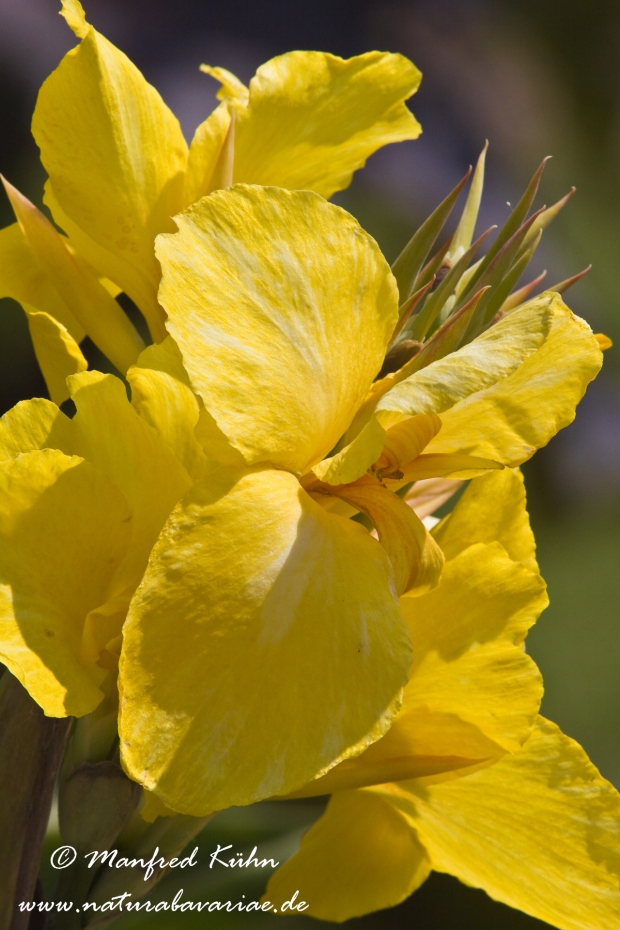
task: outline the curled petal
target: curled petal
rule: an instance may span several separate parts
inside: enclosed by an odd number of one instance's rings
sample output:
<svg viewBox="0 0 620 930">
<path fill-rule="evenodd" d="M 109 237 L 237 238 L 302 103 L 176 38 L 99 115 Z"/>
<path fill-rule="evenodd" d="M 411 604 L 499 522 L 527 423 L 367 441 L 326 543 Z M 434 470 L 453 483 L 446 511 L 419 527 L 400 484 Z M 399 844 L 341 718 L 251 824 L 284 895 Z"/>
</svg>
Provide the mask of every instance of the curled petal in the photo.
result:
<svg viewBox="0 0 620 930">
<path fill-rule="evenodd" d="M 351 483 L 366 473 L 372 464 L 377 461 L 384 448 L 386 439 L 386 432 L 373 416 L 355 439 L 341 450 L 313 467 L 312 472 L 317 478 L 326 483 L 333 485 Z"/>
<path fill-rule="evenodd" d="M 415 513 L 395 494 L 373 479 L 363 480 L 350 485 L 339 485 L 331 492 L 367 515 L 374 524 L 380 541 L 388 553 L 395 575 L 398 594 L 410 591 L 420 594 L 435 586 L 439 581 L 444 561 L 441 550 Z"/>
<path fill-rule="evenodd" d="M 433 414 L 421 414 L 401 421 L 387 430 L 385 443 L 382 454 L 375 467 L 383 476 L 388 476 L 391 472 L 404 470 L 406 465 L 416 459 L 441 428 L 441 421 L 439 417 Z"/>
<path fill-rule="evenodd" d="M 396 385 L 377 403 L 376 414 L 380 423 L 387 428 L 407 416 L 428 412 L 439 414 L 443 427 L 427 448 L 427 453 L 464 454 L 480 456 L 510 465 L 521 464 L 574 418 L 576 406 L 603 363 L 601 350 L 588 325 L 572 314 L 555 293 L 546 292 L 512 313 L 472 342 Z"/>
</svg>

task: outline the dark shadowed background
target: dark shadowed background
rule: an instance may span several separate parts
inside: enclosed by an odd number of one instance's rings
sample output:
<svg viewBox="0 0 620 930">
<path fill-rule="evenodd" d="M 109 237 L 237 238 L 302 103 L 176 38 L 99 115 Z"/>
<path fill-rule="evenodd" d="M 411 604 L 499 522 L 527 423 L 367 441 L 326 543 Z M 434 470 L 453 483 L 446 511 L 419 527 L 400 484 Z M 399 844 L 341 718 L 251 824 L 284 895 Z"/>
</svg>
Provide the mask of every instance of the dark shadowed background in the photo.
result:
<svg viewBox="0 0 620 930">
<path fill-rule="evenodd" d="M 233 0 L 84 0 L 89 21 L 132 58 L 178 116 L 188 138 L 214 106 L 216 83 L 197 71 L 201 62 L 227 67 L 247 83 L 259 63 L 291 49 L 320 49 L 347 57 L 374 48 L 405 53 L 424 71 L 420 92 L 409 102 L 425 131 L 419 140 L 390 147 L 374 155 L 349 190 L 334 198 L 358 217 L 392 260 L 416 226 L 463 174 L 489 138 L 487 182 L 480 228 L 502 221 L 541 158 L 553 154 L 542 182 L 538 205 L 551 204 L 575 184 L 578 193 L 545 236 L 527 280 L 546 267 L 548 285 L 593 264 L 592 272 L 566 296 L 572 309 L 615 340 L 619 348 L 608 351 L 604 371 L 581 404 L 576 421 L 525 467 L 543 574 L 549 583 L 551 605 L 528 640 L 528 650 L 541 666 L 547 687 L 542 711 L 583 744 L 604 775 L 620 787 L 620 563 L 620 2 L 610 0 Z M 39 205 L 44 178 L 29 126 L 39 84 L 77 41 L 59 16 L 57 0 L 0 0 L 0 171 Z M 350 923 L 356 927 L 483 930 L 515 930 L 545 926 L 445 877 L 435 875 L 407 902 L 396 909 Z M 259 842 L 262 854 L 283 856 L 318 810 L 315 804 L 263 805 L 248 811 L 231 811 L 214 821 L 201 845 L 232 842 L 238 850 Z M 45 394 L 20 306 L 0 300 L 0 413 L 22 398 Z M 251 896 L 258 890 L 245 878 L 238 884 L 217 880 L 212 872 L 192 875 L 194 895 Z M 194 928 L 200 919 L 186 914 L 174 919 L 163 914 L 123 925 Z M 210 914 L 213 927 L 253 926 L 255 921 Z M 14 221 L 7 201 L 1 199 L 0 226 Z M 285 927 L 287 919 L 261 916 L 259 923 Z M 295 926 L 319 926 L 300 917 Z"/>
</svg>

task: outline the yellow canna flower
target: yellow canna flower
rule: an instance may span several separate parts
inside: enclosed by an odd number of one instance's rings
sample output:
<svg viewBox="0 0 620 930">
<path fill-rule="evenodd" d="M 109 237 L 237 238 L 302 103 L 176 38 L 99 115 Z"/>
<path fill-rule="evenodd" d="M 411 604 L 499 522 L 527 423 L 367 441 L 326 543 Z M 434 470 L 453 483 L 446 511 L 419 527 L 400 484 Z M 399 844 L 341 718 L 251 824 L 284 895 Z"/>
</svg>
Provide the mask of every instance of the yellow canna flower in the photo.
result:
<svg viewBox="0 0 620 930">
<path fill-rule="evenodd" d="M 2 659 L 49 715 L 86 714 L 101 700 L 101 673 L 113 674 L 121 643 L 121 749 L 125 769 L 173 810 L 199 816 L 227 806 L 292 791 L 360 753 L 386 733 L 399 707 L 411 656 L 409 633 L 397 596 L 409 591 L 413 602 L 438 583 L 444 554 L 407 503 L 393 492 L 412 481 L 466 477 L 522 462 L 572 418 L 586 385 L 601 365 L 601 349 L 589 329 L 551 293 L 525 304 L 474 341 L 410 375 L 408 368 L 375 382 L 399 315 L 396 281 L 376 245 L 350 216 L 313 193 L 238 185 L 210 195 L 176 218 L 180 232 L 159 238 L 158 254 L 165 272 L 160 293 L 172 337 L 145 350 L 129 372 L 133 409 L 119 380 L 88 371 L 68 378 L 78 414 L 70 421 L 51 401 L 26 401 L 5 416 L 0 434 L 0 469 L 13 484 L 2 527 Z M 358 510 L 376 526 L 378 541 L 349 516 Z"/>
<path fill-rule="evenodd" d="M 271 879 L 265 896 L 278 908 L 296 892 L 308 903 L 308 915 L 337 922 L 400 903 L 423 883 L 432 869 L 449 873 L 505 903 L 564 930 L 620 927 L 620 795 L 596 770 L 580 747 L 537 713 L 542 693 L 540 674 L 521 646 L 524 636 L 548 601 L 537 567 L 520 474 L 507 469 L 474 479 L 452 513 L 433 531 L 448 560 L 438 588 L 418 598 L 405 595 L 400 600 L 411 634 L 414 656 L 403 704 L 388 734 L 357 758 L 344 762 L 294 796 L 334 793 L 326 811 L 302 840 L 301 848 Z"/>
<path fill-rule="evenodd" d="M 54 400 L 66 400 L 65 378 L 85 367 L 78 345 L 85 332 L 124 374 L 143 348 L 136 330 L 105 290 L 126 292 L 143 314 L 156 343 L 165 339 L 165 314 L 157 298 L 161 270 L 153 249 L 157 234 L 174 231 L 173 215 L 215 188 L 229 186 L 233 180 L 315 190 L 326 197 L 349 185 L 353 174 L 375 150 L 386 144 L 417 137 L 422 129 L 404 103 L 417 89 L 422 75 L 401 55 L 373 52 L 346 60 L 320 52 L 292 52 L 263 64 L 247 88 L 225 69 L 202 67 L 222 83 L 221 104 L 198 128 L 189 149 L 175 116 L 127 57 L 87 23 L 80 0 L 62 0 L 62 15 L 82 42 L 68 53 L 40 89 L 31 127 L 48 177 L 44 200 L 67 237 L 59 235 L 35 207 L 8 185 L 7 189 L 19 223 L 0 231 L 0 295 L 16 298 L 27 312 L 37 356 Z M 33 319 L 33 312 L 46 313 L 52 320 Z M 105 280 L 98 284 L 93 269 Z"/>
<path fill-rule="evenodd" d="M 575 405 L 600 365 L 601 352 L 588 327 L 551 294 L 532 301 L 465 347 L 398 383 L 381 396 L 363 429 L 339 452 L 328 454 L 366 404 L 395 324 L 398 300 L 393 277 L 375 245 L 348 215 L 312 194 L 240 185 L 211 195 L 176 218 L 180 233 L 157 240 L 163 276 L 160 296 L 189 381 L 205 408 L 191 414 L 206 451 L 224 464 L 199 480 L 174 510 L 155 547 L 127 618 L 121 662 L 121 744 L 126 770 L 173 809 L 195 815 L 287 791 L 359 753 L 386 731 L 396 710 L 409 663 L 409 647 L 395 595 L 412 589 L 417 596 L 436 584 L 443 557 L 420 522 L 393 490 L 418 478 L 467 476 L 523 461 L 573 417 Z M 172 407 L 163 397 L 163 345 L 153 380 L 142 370 L 139 403 L 169 442 L 177 442 L 168 424 Z M 355 507 L 375 523 L 381 547 L 347 519 Z"/>
</svg>

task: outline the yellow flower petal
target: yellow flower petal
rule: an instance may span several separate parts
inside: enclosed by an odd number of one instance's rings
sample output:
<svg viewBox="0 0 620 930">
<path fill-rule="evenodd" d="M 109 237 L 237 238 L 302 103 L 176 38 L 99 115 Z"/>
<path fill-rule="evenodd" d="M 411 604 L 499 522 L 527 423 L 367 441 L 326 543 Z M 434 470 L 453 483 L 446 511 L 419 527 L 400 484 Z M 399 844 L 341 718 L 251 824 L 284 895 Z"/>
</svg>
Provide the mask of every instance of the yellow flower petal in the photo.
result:
<svg viewBox="0 0 620 930">
<path fill-rule="evenodd" d="M 223 67 L 201 64 L 200 69 L 203 73 L 209 74 L 222 84 L 216 95 L 217 99 L 224 101 L 229 100 L 237 101 L 243 105 L 247 105 L 249 100 L 249 89 L 231 72 Z"/>
<path fill-rule="evenodd" d="M 60 15 L 64 17 L 67 23 L 74 33 L 80 38 L 84 38 L 90 28 L 86 21 L 85 12 L 79 0 L 61 0 L 62 8 Z"/>
<path fill-rule="evenodd" d="M 47 313 L 26 310 L 30 333 L 36 357 L 44 377 L 52 401 L 59 405 L 70 397 L 66 382 L 67 377 L 87 369 L 88 364 L 78 345 L 63 325 Z"/>
<path fill-rule="evenodd" d="M 379 540 L 388 553 L 395 575 L 397 591 L 399 595 L 409 590 L 418 595 L 437 585 L 442 571 L 444 560 L 443 554 L 418 517 L 398 496 L 374 479 L 369 478 L 350 485 L 338 485 L 330 491 L 368 516 L 375 526 Z"/>
<path fill-rule="evenodd" d="M 224 102 L 213 111 L 208 118 L 197 127 L 190 147 L 185 182 L 184 205 L 188 206 L 210 192 L 212 178 L 230 126 L 231 116 L 229 105 Z"/>
<path fill-rule="evenodd" d="M 417 480 L 404 497 L 405 502 L 411 507 L 421 520 L 435 512 L 439 507 L 453 496 L 462 487 L 463 481 L 456 479 L 432 478 Z M 435 532 L 434 537 L 439 541 Z"/>
<path fill-rule="evenodd" d="M 77 411 L 71 422 L 73 429 L 72 447 L 74 452 L 96 465 L 110 477 L 125 496 L 133 513 L 133 532 L 128 552 L 115 578 L 113 594 L 119 594 L 128 586 L 133 590 L 144 572 L 150 551 L 173 507 L 191 485 L 187 472 L 151 427 L 140 418 L 130 405 L 122 382 L 115 377 L 97 372 L 85 372 L 68 379 Z"/>
<path fill-rule="evenodd" d="M 0 297 L 9 297 L 20 303 L 38 311 L 47 313 L 61 323 L 78 343 L 84 338 L 85 332 L 77 321 L 37 260 L 18 222 L 0 230 Z"/>
<path fill-rule="evenodd" d="M 369 156 L 383 145 L 417 137 L 422 129 L 404 103 L 418 88 L 422 74 L 402 55 L 371 52 L 346 60 L 323 52 L 295 51 L 275 58 L 260 67 L 250 83 L 248 106 L 236 106 L 237 118 L 234 179 L 238 182 L 312 190 L 327 198 L 349 185 L 354 171 L 362 167 Z"/>
<path fill-rule="evenodd" d="M 187 374 L 183 366 L 180 351 L 171 337 L 167 337 L 160 345 L 150 345 L 141 355 L 126 375 L 131 387 L 133 406 L 143 419 L 156 430 L 167 446 L 184 466 L 193 479 L 199 478 L 209 470 L 209 462 L 194 433 L 201 413 L 199 401 L 191 388 Z"/>
<path fill-rule="evenodd" d="M 412 826 L 392 805 L 367 792 L 343 792 L 332 798 L 325 813 L 303 838 L 299 852 L 280 868 L 270 880 L 264 896 L 282 912 L 282 904 L 298 892 L 295 904 L 306 901 L 309 906 L 303 913 L 324 920 L 339 922 L 377 910 L 394 906 L 404 900 L 424 882 L 430 871 L 429 859 Z"/>
<path fill-rule="evenodd" d="M 320 480 L 328 484 L 345 484 L 353 482 L 363 475 L 380 456 L 384 448 L 386 440 L 386 433 L 374 416 L 353 441 L 339 452 L 315 465 L 312 470 L 313 474 Z"/>
<path fill-rule="evenodd" d="M 154 794 L 144 789 L 144 804 L 140 811 L 140 815 L 143 820 L 148 823 L 153 823 L 159 817 L 164 817 L 177 816 L 178 812 L 174 811 L 166 805 Z"/>
<path fill-rule="evenodd" d="M 501 471 L 494 471 L 475 479 L 471 482 L 458 502 L 458 506 L 434 529 L 433 535 L 443 550 L 447 559 L 452 559 L 466 548 L 476 543 L 500 542 L 511 558 L 521 563 L 532 572 L 539 572 L 535 554 L 536 548 L 526 509 L 526 500 L 523 476 L 519 470 L 505 469 Z"/>
<path fill-rule="evenodd" d="M 78 5 L 74 1 L 64 7 L 69 24 L 82 39 L 81 44 L 68 53 L 40 89 L 33 120 L 33 132 L 50 179 L 47 198 L 52 214 L 90 264 L 121 287 L 142 310 L 157 342 L 165 337 L 164 316 L 156 298 L 160 272 L 154 253 L 154 237 L 161 232 L 175 229 L 170 217 L 182 207 L 187 148 L 178 121 L 128 58 L 86 23 Z"/>
<path fill-rule="evenodd" d="M 461 401 L 501 382 L 520 367 L 528 357 L 535 354 L 548 338 L 553 320 L 553 299 L 548 296 L 537 298 L 492 327 L 472 342 L 396 384 L 378 401 L 376 415 L 384 427 L 388 428 L 406 417 L 421 413 L 435 413 L 441 415 Z"/>
<path fill-rule="evenodd" d="M 140 356 L 137 363 L 128 372 L 127 376 L 132 388 L 132 404 L 142 418 L 154 428 L 194 480 L 198 479 L 223 464 L 227 465 L 242 466 L 244 462 L 243 456 L 232 447 L 191 387 L 178 346 L 169 335 L 160 345 L 149 346 Z"/>
<path fill-rule="evenodd" d="M 101 350 L 123 374 L 133 362 L 145 345 L 127 316 L 86 263 L 70 252 L 65 240 L 39 210 L 15 188 L 3 179 L 4 186 L 24 236 L 34 255 L 73 316 Z"/>
<path fill-rule="evenodd" d="M 387 734 L 354 759 L 347 760 L 292 795 L 301 797 L 409 778 L 435 779 L 439 775 L 488 764 L 508 751 L 517 751 L 528 736 L 542 698 L 542 683 L 537 667 L 521 648 L 522 638 L 547 604 L 544 583 L 540 577 L 511 560 L 499 544 L 472 546 L 446 564 L 438 587 L 418 599 L 405 594 L 401 599 L 401 607 L 409 626 L 414 654 L 402 705 Z"/>
<path fill-rule="evenodd" d="M 390 428 L 386 432 L 386 439 L 381 459 L 376 463 L 377 470 L 383 475 L 387 475 L 394 471 L 399 471 L 418 457 L 423 450 L 439 431 L 441 427 L 441 419 L 433 414 L 422 414 L 417 416 L 404 419 Z"/>
<path fill-rule="evenodd" d="M 613 346 L 613 342 L 607 335 L 600 333 L 594 335 L 594 339 L 595 338 L 601 350 L 605 351 Z"/>
<path fill-rule="evenodd" d="M 414 783 L 392 787 L 392 803 L 409 816 L 430 856 L 433 869 L 454 875 L 469 885 L 483 889 L 492 897 L 563 930 L 606 930 L 620 926 L 620 795 L 598 772 L 579 745 L 561 733 L 555 725 L 539 717 L 539 723 L 523 749 L 483 771 L 439 785 L 418 789 Z M 379 789 L 383 798 L 388 799 L 389 789 Z"/>
<path fill-rule="evenodd" d="M 125 596 L 112 598 L 90 611 L 86 617 L 82 633 L 80 649 L 80 660 L 84 663 L 97 663 L 102 664 L 102 653 L 106 651 L 106 647 L 121 636 L 122 628 L 127 612 L 129 604 L 129 598 Z"/>
<path fill-rule="evenodd" d="M 240 186 L 214 193 L 177 217 L 180 233 L 159 237 L 157 251 L 164 273 L 159 296 L 169 316 L 167 326 L 177 343 L 192 384 L 221 430 L 250 463 L 264 461 L 302 473 L 321 460 L 337 443 L 366 394 L 381 364 L 398 311 L 395 280 L 377 246 L 350 216 L 312 193 Z"/>
<path fill-rule="evenodd" d="M 124 630 L 124 651 L 121 660 L 121 744 L 125 769 L 172 808 L 196 816 L 295 789 L 345 757 L 358 753 L 387 730 L 398 705 L 410 658 L 410 644 L 391 584 L 390 566 L 382 547 L 358 524 L 329 514 L 306 494 L 291 474 L 273 470 L 247 472 L 224 468 L 197 483 L 172 514 L 153 551 L 146 575 L 134 598 Z"/>
<path fill-rule="evenodd" d="M 80 663 L 80 647 L 83 624 L 88 612 L 106 600 L 109 583 L 127 548 L 131 532 L 131 513 L 121 493 L 103 473 L 78 457 L 69 457 L 54 449 L 27 453 L 0 465 L 0 639 L 0 657 L 49 716 L 83 715 L 93 710 L 104 696 L 98 687 L 106 673 L 95 666 Z"/>
<path fill-rule="evenodd" d="M 442 420 L 442 430 L 426 449 L 428 453 L 462 453 L 481 456 L 514 466 L 526 460 L 558 431 L 573 420 L 576 407 L 588 384 L 600 369 L 602 357 L 599 347 L 587 324 L 572 314 L 556 294 L 548 292 L 513 313 L 464 348 L 431 365 L 397 385 L 378 403 L 377 416 L 384 427 L 408 415 L 424 412 L 436 412 Z"/>
<path fill-rule="evenodd" d="M 410 714 L 453 714 L 467 723 L 475 725 L 483 734 L 505 750 L 515 751 L 526 738 L 540 704 L 542 689 L 539 671 L 521 647 L 525 635 L 547 604 L 544 581 L 536 574 L 510 559 L 501 545 L 496 542 L 488 545 L 478 544 L 469 547 L 446 564 L 440 585 L 422 598 L 402 597 L 401 604 L 414 643 L 414 656 L 400 714 L 386 740 L 397 737 L 398 720 Z M 426 755 L 465 755 L 456 741 L 442 734 L 433 745 L 427 745 Z"/>
<path fill-rule="evenodd" d="M 73 419 L 69 419 L 52 403 L 39 399 L 19 404 L 0 421 L 0 458 L 9 458 L 37 448 L 57 448 L 69 455 L 78 455 L 95 465 L 110 478 L 123 494 L 133 514 L 133 532 L 127 554 L 118 570 L 110 596 L 121 594 L 127 586 L 132 592 L 143 574 L 151 549 L 172 509 L 192 484 L 187 472 L 154 430 L 134 410 L 128 400 L 123 382 L 111 375 L 104 375 L 98 372 L 83 372 L 68 378 L 69 385 L 77 410 Z"/>
<path fill-rule="evenodd" d="M 497 461 L 480 457 L 461 454 L 435 453 L 419 455 L 416 459 L 403 469 L 400 475 L 399 483 L 414 481 L 435 477 L 472 478 L 482 474 L 489 470 L 501 470 L 505 467 Z"/>
<path fill-rule="evenodd" d="M 44 448 L 54 448 L 71 455 L 73 451 L 74 424 L 53 402 L 40 398 L 30 400 L 20 402 L 0 419 L 0 461 L 14 458 L 22 453 L 40 450 Z"/>
</svg>

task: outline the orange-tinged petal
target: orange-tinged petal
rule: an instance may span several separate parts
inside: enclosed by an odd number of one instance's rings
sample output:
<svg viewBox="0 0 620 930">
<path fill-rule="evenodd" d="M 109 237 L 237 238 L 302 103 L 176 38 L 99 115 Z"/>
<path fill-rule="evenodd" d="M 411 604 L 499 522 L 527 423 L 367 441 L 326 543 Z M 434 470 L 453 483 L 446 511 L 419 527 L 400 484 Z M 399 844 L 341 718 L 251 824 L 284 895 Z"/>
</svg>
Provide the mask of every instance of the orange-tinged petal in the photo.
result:
<svg viewBox="0 0 620 930">
<path fill-rule="evenodd" d="M 463 485 L 463 481 L 458 479 L 430 478 L 416 481 L 404 497 L 405 502 L 411 507 L 421 520 L 435 512 L 439 507 L 453 496 Z"/>
<path fill-rule="evenodd" d="M 385 443 L 381 458 L 376 464 L 376 469 L 384 476 L 403 470 L 412 460 L 416 459 L 441 428 L 441 421 L 439 417 L 433 414 L 421 414 L 401 421 L 387 430 Z"/>
<path fill-rule="evenodd" d="M 332 493 L 367 515 L 374 524 L 380 541 L 390 557 L 396 580 L 396 587 L 399 594 L 410 591 L 420 594 L 437 585 L 443 566 L 443 554 L 418 517 L 398 496 L 374 479 L 368 478 L 349 485 L 339 485 L 331 489 Z"/>
</svg>

